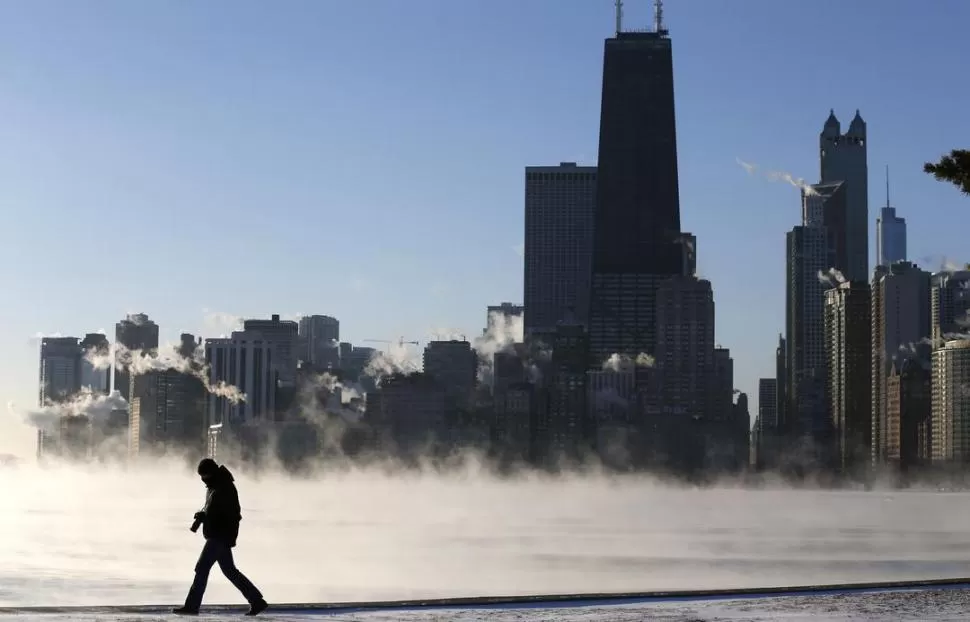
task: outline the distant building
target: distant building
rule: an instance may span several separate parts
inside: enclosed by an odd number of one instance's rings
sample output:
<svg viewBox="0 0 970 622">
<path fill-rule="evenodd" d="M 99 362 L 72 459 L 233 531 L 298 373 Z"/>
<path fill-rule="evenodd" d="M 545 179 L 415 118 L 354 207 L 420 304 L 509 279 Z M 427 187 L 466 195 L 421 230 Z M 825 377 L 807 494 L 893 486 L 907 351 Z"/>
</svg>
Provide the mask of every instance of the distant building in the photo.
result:
<svg viewBox="0 0 970 622">
<path fill-rule="evenodd" d="M 465 410 L 469 407 L 477 376 L 477 355 L 468 341 L 450 340 L 452 341 L 433 341 L 428 343 L 423 354 L 423 372 L 435 379 L 446 392 L 450 411 Z"/>
<path fill-rule="evenodd" d="M 926 363 L 910 356 L 899 363 L 894 363 L 887 380 L 887 461 L 905 474 L 915 468 L 928 466 L 932 459 L 932 401 L 931 372 Z"/>
<path fill-rule="evenodd" d="M 563 163 L 558 166 L 527 167 L 525 172 L 524 329 L 525 335 L 550 334 L 560 321 L 584 321 L 588 311 L 590 266 L 597 171 L 595 167 L 580 167 L 573 163 Z"/>
<path fill-rule="evenodd" d="M 933 353 L 932 376 L 932 455 L 934 464 L 955 469 L 964 469 L 970 460 L 970 393 L 967 389 L 970 384 L 970 340 L 955 340 L 947 342 L 944 346 Z"/>
<path fill-rule="evenodd" d="M 507 331 L 515 321 L 522 321 L 524 313 L 524 305 L 521 305 L 509 302 L 504 302 L 498 305 L 489 305 L 487 308 L 486 333 L 494 331 L 496 320 L 501 321 Z"/>
<path fill-rule="evenodd" d="M 576 324 L 571 325 L 563 323 L 558 326 L 553 336 L 553 349 L 551 365 L 551 376 L 548 383 L 549 393 L 548 416 L 546 424 L 538 431 L 543 454 L 546 458 L 554 460 L 561 458 L 571 459 L 577 457 L 581 449 L 591 436 L 592 426 L 587 414 L 587 378 L 588 336 L 582 325 Z"/>
<path fill-rule="evenodd" d="M 384 379 L 374 403 L 376 407 L 371 407 L 372 396 L 368 394 L 367 422 L 377 430 L 381 440 L 380 447 L 406 455 L 424 454 L 446 437 L 446 426 L 447 401 L 445 388 L 429 375 L 418 372 L 410 374 L 397 374 Z"/>
<path fill-rule="evenodd" d="M 839 122 L 832 110 L 819 137 L 820 171 L 820 183 L 825 184 L 842 181 L 845 185 L 846 223 L 846 252 L 847 264 L 843 272 L 846 279 L 852 281 L 869 281 L 868 259 L 868 233 L 869 229 L 868 198 L 867 125 L 857 110 L 846 133 L 842 134 Z"/>
<path fill-rule="evenodd" d="M 80 365 L 80 386 L 95 394 L 108 395 L 111 390 L 111 381 L 110 366 L 105 366 L 110 359 L 110 343 L 105 335 L 100 333 L 88 333 L 81 342 L 80 347 L 83 354 Z"/>
<path fill-rule="evenodd" d="M 495 418 L 493 440 L 497 454 L 503 462 L 527 464 L 533 461 L 533 437 L 535 426 L 537 403 L 535 385 L 524 382 L 508 384 L 497 392 L 494 399 Z"/>
<path fill-rule="evenodd" d="M 826 355 L 823 329 L 824 319 L 824 292 L 827 287 L 820 279 L 835 263 L 835 253 L 828 230 L 823 226 L 797 226 L 787 234 L 786 360 L 786 432 L 790 437 L 808 440 L 813 446 L 824 440 L 829 428 L 829 422 L 826 395 Z M 817 456 L 803 456 L 811 462 L 817 461 Z"/>
<path fill-rule="evenodd" d="M 661 390 L 660 401 L 665 405 L 682 407 L 687 415 L 709 419 L 712 415 L 710 398 L 714 374 L 715 326 L 715 309 L 711 282 L 691 276 L 675 276 L 663 282 L 657 290 L 657 337 L 656 362 L 661 378 L 660 382 Z M 729 403 L 732 399 L 730 394 L 726 398 Z"/>
<path fill-rule="evenodd" d="M 894 263 L 907 260 L 907 229 L 905 219 L 896 215 L 896 209 L 890 206 L 889 191 L 888 166 L 886 176 L 886 205 L 881 210 L 876 223 L 876 251 L 877 265 L 888 266 Z"/>
<path fill-rule="evenodd" d="M 340 330 L 339 321 L 335 318 L 323 315 L 313 315 L 300 317 L 298 329 L 299 343 L 301 350 L 299 359 L 318 369 L 337 368 L 340 364 L 339 348 Z"/>
<path fill-rule="evenodd" d="M 156 353 L 159 345 L 159 328 L 157 324 L 149 319 L 148 315 L 141 313 L 129 314 L 122 320 L 116 324 L 115 339 L 117 343 L 123 346 L 129 351 L 137 351 L 143 354 Z M 125 361 L 116 360 L 114 362 L 114 389 L 118 391 L 123 398 L 130 401 L 131 383 L 131 375 L 125 365 Z"/>
<path fill-rule="evenodd" d="M 871 430 L 871 366 L 871 300 L 869 283 L 863 282 L 843 282 L 826 292 L 824 329 L 828 364 L 828 392 L 832 431 L 832 467 L 843 473 L 858 473 L 870 463 Z"/>
<path fill-rule="evenodd" d="M 129 431 L 129 458 L 136 458 L 143 455 L 161 454 L 167 451 L 187 454 L 191 459 L 198 459 L 204 455 L 207 430 L 208 426 L 206 408 L 207 394 L 202 380 L 195 375 L 174 369 L 149 371 L 133 378 L 130 408 Z M 183 333 L 181 353 L 191 355 L 196 342 L 193 335 Z"/>
<path fill-rule="evenodd" d="M 931 278 L 931 336 L 933 349 L 942 347 L 946 341 L 952 340 L 954 335 L 966 333 L 970 324 L 970 269 L 955 271 L 944 271 L 934 274 Z"/>
<path fill-rule="evenodd" d="M 880 266 L 876 268 L 871 286 L 872 306 L 872 457 L 874 464 L 884 464 L 887 460 L 888 444 L 887 425 L 887 380 L 894 363 L 901 364 L 904 359 L 915 355 L 924 361 L 928 360 L 930 348 L 928 342 L 930 331 L 930 275 L 910 262 L 899 262 L 886 267 Z"/>
<path fill-rule="evenodd" d="M 257 319 L 249 319 L 244 321 L 244 333 L 259 333 L 264 341 L 272 345 L 275 351 L 275 357 L 271 364 L 276 373 L 279 384 L 290 389 L 295 386 L 299 357 L 299 327 L 297 322 L 289 320 L 281 320 L 279 314 L 273 314 L 269 320 Z"/>
<path fill-rule="evenodd" d="M 41 340 L 39 379 L 39 391 L 38 402 L 41 406 L 51 403 L 57 403 L 67 401 L 75 397 L 81 387 L 80 382 L 82 354 L 77 337 L 46 337 Z"/>
<path fill-rule="evenodd" d="M 231 397 L 219 391 L 211 392 L 208 397 L 208 425 L 224 424 L 231 428 L 251 422 L 274 421 L 277 417 L 277 390 L 278 367 L 274 364 L 277 343 L 264 337 L 259 331 L 235 331 L 230 338 L 209 339 L 205 340 L 205 359 L 209 369 L 209 381 L 212 386 L 224 385 L 235 388 L 246 396 L 245 400 L 234 401 Z"/>
</svg>

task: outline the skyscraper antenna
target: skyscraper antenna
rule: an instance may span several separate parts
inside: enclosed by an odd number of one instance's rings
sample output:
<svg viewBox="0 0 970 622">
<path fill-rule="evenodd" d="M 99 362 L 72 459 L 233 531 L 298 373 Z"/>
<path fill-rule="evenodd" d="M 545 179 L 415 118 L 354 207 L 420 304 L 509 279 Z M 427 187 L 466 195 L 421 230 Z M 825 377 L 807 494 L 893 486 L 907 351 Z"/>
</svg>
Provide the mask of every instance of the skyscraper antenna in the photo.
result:
<svg viewBox="0 0 970 622">
<path fill-rule="evenodd" d="M 890 198 L 889 175 L 889 168 L 887 163 L 886 168 L 886 208 L 890 207 Z"/>
<path fill-rule="evenodd" d="M 622 31 L 623 4 L 622 0 L 616 0 L 615 4 L 616 6 L 616 13 L 615 17 L 616 21 L 616 34 L 620 34 Z"/>
<path fill-rule="evenodd" d="M 665 31 L 663 23 L 663 4 L 662 0 L 655 0 L 655 31 L 658 33 L 663 34 Z"/>
</svg>

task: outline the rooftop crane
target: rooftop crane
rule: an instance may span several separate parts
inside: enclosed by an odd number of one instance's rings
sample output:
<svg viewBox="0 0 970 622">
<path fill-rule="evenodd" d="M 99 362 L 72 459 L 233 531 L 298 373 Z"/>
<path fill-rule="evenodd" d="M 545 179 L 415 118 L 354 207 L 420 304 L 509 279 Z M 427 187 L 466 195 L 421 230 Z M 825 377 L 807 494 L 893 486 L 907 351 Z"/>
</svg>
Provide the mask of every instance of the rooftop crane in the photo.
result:
<svg viewBox="0 0 970 622">
<path fill-rule="evenodd" d="M 362 341 L 366 342 L 375 343 L 396 344 L 403 348 L 405 344 L 415 345 L 416 346 L 420 345 L 420 341 L 407 341 L 401 336 L 398 341 L 375 339 L 366 339 Z"/>
</svg>

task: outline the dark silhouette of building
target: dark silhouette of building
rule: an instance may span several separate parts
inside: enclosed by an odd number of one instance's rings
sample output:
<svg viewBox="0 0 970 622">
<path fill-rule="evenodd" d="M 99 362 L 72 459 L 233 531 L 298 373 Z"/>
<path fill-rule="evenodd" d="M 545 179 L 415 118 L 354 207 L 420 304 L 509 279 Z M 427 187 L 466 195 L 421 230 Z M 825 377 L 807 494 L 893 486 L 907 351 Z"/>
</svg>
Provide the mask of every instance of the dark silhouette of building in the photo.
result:
<svg viewBox="0 0 970 622">
<path fill-rule="evenodd" d="M 596 167 L 578 167 L 575 163 L 563 163 L 556 167 L 526 167 L 525 179 L 524 306 L 527 311 L 524 318 L 524 334 L 528 336 L 552 334 L 560 321 L 585 321 L 588 312 L 594 204 L 596 200 Z"/>
<path fill-rule="evenodd" d="M 335 318 L 323 315 L 311 315 L 300 318 L 298 328 L 300 354 L 299 359 L 317 369 L 322 370 L 330 368 L 338 368 L 340 364 L 339 341 L 340 336 L 339 321 Z"/>
<path fill-rule="evenodd" d="M 52 403 L 59 403 L 71 400 L 75 397 L 80 389 L 80 380 L 82 356 L 78 338 L 74 337 L 46 337 L 41 340 L 39 378 L 39 392 L 38 401 L 41 406 Z"/>
<path fill-rule="evenodd" d="M 663 282 L 657 291 L 657 337 L 656 364 L 659 370 L 661 392 L 660 399 L 662 404 L 681 407 L 686 416 L 699 416 L 707 420 L 709 413 L 709 398 L 714 377 L 715 323 L 715 308 L 712 289 L 709 281 L 691 276 L 675 276 Z"/>
<path fill-rule="evenodd" d="M 909 357 L 898 363 L 894 363 L 887 379 L 887 459 L 890 465 L 897 467 L 904 474 L 930 465 L 932 458 L 932 406 L 931 373 L 927 361 L 921 361 L 914 357 Z"/>
<path fill-rule="evenodd" d="M 592 428 L 587 409 L 587 378 L 588 336 L 583 326 L 578 324 L 559 324 L 553 337 L 553 347 L 548 386 L 548 415 L 537 430 L 541 453 L 552 465 L 561 459 L 572 460 L 578 458 L 592 436 Z"/>
<path fill-rule="evenodd" d="M 828 365 L 827 375 L 832 431 L 832 466 L 844 474 L 864 475 L 869 462 L 871 439 L 871 301 L 869 283 L 863 282 L 843 282 L 826 292 L 825 307 L 825 330 Z"/>
<path fill-rule="evenodd" d="M 382 381 L 379 392 L 369 394 L 365 417 L 368 423 L 376 431 L 377 449 L 406 456 L 431 454 L 447 436 L 446 430 L 447 398 L 445 388 L 430 375 L 420 372 L 409 374 L 396 374 L 389 376 Z"/>
<path fill-rule="evenodd" d="M 279 314 L 273 314 L 269 320 L 259 319 L 244 320 L 244 333 L 259 333 L 264 341 L 272 345 L 275 355 L 271 365 L 276 374 L 276 410 L 277 420 L 282 420 L 283 415 L 291 407 L 296 395 L 296 384 L 298 364 L 300 353 L 299 327 L 296 321 L 281 320 Z"/>
<path fill-rule="evenodd" d="M 660 23 L 656 32 L 620 32 L 605 41 L 592 264 L 589 327 L 591 366 L 596 367 L 614 353 L 636 356 L 641 352 L 656 355 L 656 291 L 663 280 L 684 272 L 684 241 L 681 235 L 672 54 L 671 40 Z"/>
<path fill-rule="evenodd" d="M 192 462 L 206 455 L 207 413 L 207 392 L 199 376 L 202 372 L 201 363 L 191 360 L 196 348 L 199 344 L 191 334 L 182 334 L 179 351 L 188 369 L 175 369 L 155 370 L 135 376 L 132 383 L 129 429 L 129 457 L 134 458 L 144 455 L 156 455 L 168 451 L 182 453 Z"/>
<path fill-rule="evenodd" d="M 798 455 L 796 462 L 815 463 L 819 457 L 816 453 L 820 442 L 824 443 L 830 429 L 826 396 L 826 362 L 824 332 L 824 292 L 828 286 L 820 278 L 835 264 L 835 254 L 828 231 L 823 225 L 817 224 L 797 226 L 787 234 L 786 325 L 786 391 L 787 401 L 785 431 L 790 440 L 797 442 L 807 453 Z"/>
<path fill-rule="evenodd" d="M 833 268 L 844 274 L 848 268 L 847 196 L 846 183 L 841 181 L 829 183 L 811 185 L 811 192 L 803 191 L 802 195 L 803 207 L 803 223 L 807 226 L 824 226 L 828 233 L 833 254 L 833 260 L 829 268 Z"/>
<path fill-rule="evenodd" d="M 124 347 L 129 351 L 136 351 L 143 355 L 154 355 L 157 351 L 159 344 L 159 328 L 157 324 L 149 319 L 148 315 L 141 313 L 127 315 L 127 317 L 116 324 L 115 337 L 116 342 Z M 114 389 L 118 391 L 122 397 L 129 401 L 131 396 L 131 376 L 125 360 L 116 359 L 114 363 Z"/>
<path fill-rule="evenodd" d="M 887 416 L 887 382 L 893 363 L 899 363 L 913 354 L 926 361 L 930 355 L 930 274 L 909 262 L 897 262 L 887 267 L 879 265 L 874 272 L 871 288 L 872 382 L 872 447 L 871 456 L 874 465 L 886 464 L 888 451 Z"/>
<path fill-rule="evenodd" d="M 866 125 L 858 110 L 845 134 L 841 133 L 840 124 L 832 110 L 819 137 L 820 161 L 820 184 L 839 182 L 845 183 L 846 226 L 845 233 L 847 264 L 843 272 L 848 281 L 869 281 L 868 260 L 868 233 L 869 229 L 868 204 L 867 134 Z"/>
</svg>

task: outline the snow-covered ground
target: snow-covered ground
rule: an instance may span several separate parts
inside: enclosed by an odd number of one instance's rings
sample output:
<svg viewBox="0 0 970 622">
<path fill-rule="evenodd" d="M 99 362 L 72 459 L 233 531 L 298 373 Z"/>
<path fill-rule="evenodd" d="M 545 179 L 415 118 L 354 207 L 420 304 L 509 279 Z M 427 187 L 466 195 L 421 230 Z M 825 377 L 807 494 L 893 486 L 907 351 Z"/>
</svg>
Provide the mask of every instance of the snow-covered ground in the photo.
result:
<svg viewBox="0 0 970 622">
<path fill-rule="evenodd" d="M 667 622 L 801 622 L 922 621 L 926 622 L 955 621 L 965 622 L 970 616 L 970 591 L 963 589 L 945 589 L 780 597 L 598 605 L 562 607 L 538 605 L 527 607 L 492 607 L 480 609 L 335 613 L 291 612 L 262 614 L 259 619 L 286 622 L 637 622 L 648 620 Z M 53 615 L 16 614 L 16 622 L 151 622 L 174 619 L 168 614 L 116 614 L 110 611 L 83 613 L 65 613 Z M 237 616 L 223 613 L 203 615 L 195 619 L 218 621 Z M 0 621 L 9 618 L 13 622 L 14 614 L 0 615 Z"/>
</svg>

